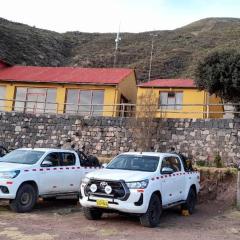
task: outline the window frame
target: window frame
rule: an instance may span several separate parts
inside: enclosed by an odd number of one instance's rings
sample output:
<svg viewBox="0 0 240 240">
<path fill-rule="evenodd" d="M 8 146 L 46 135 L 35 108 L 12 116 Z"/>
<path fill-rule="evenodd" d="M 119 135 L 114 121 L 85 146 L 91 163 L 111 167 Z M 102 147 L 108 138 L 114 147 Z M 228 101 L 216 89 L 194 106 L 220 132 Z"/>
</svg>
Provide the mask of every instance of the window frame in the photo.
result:
<svg viewBox="0 0 240 240">
<path fill-rule="evenodd" d="M 172 169 L 174 172 L 173 173 L 183 172 L 182 171 L 182 169 L 184 169 L 182 165 L 182 163 L 181 159 L 177 156 L 166 156 L 164 157 L 163 158 L 161 162 L 160 171 L 161 175 L 162 173 L 163 165 L 163 161 L 167 158 L 176 158 L 177 159 L 179 163 L 179 168 L 180 166 L 179 171 L 175 171 L 172 167 Z"/>
<path fill-rule="evenodd" d="M 6 100 L 7 86 L 5 85 L 0 85 L 0 88 L 3 88 L 4 92 L 4 95 L 2 99 L 0 96 L 0 103 L 1 103 L 2 101 L 3 105 L 2 107 L 1 104 L 0 104 L 0 111 L 4 111 L 6 106 L 5 103 L 6 103 L 5 99 Z"/>
<path fill-rule="evenodd" d="M 43 113 L 56 113 L 57 109 L 56 96 L 57 98 L 57 87 L 41 87 L 23 86 L 16 86 L 15 88 L 14 101 L 13 110 L 17 111 L 30 112 L 30 113 L 32 112 L 41 113 L 38 108 L 28 109 L 28 103 L 44 104 L 43 105 L 43 109 L 39 109 L 43 111 Z M 15 109 L 15 103 L 19 101 L 17 98 L 16 100 L 18 88 L 19 89 L 26 89 L 26 92 L 24 96 L 24 100 L 19 100 L 24 103 L 22 109 L 22 110 Z M 48 95 L 48 90 L 55 90 L 55 102 L 49 102 L 47 101 Z M 35 101 L 28 100 L 30 95 L 35 95 L 39 96 L 44 95 L 44 101 L 38 101 L 38 99 Z M 46 108 L 47 104 L 55 104 L 55 105 L 54 109 L 48 109 Z M 37 92 L 35 93 L 28 92 L 32 89 L 41 91 L 40 90 L 40 89 L 44 91 L 44 93 Z"/>
<path fill-rule="evenodd" d="M 161 110 L 166 110 L 164 111 L 173 110 L 179 110 L 179 111 L 183 109 L 183 105 L 182 107 L 183 101 L 184 91 L 183 91 L 177 90 L 179 91 L 159 91 L 159 95 L 158 108 Z M 167 101 L 166 106 L 161 106 L 161 93 L 167 93 Z M 181 105 L 177 105 L 175 104 L 179 104 L 177 102 L 177 94 L 180 94 L 178 93 L 182 94 L 182 103 Z M 171 106 L 168 105 L 169 101 L 169 98 L 174 98 L 174 103 L 175 105 L 171 105 Z M 168 95 L 170 94 L 174 94 L 174 97 L 169 97 Z"/>
<path fill-rule="evenodd" d="M 63 167 L 67 167 L 76 166 L 77 160 L 76 155 L 74 153 L 70 152 L 63 152 L 59 153 L 60 155 L 60 166 Z M 63 165 L 63 161 L 64 157 L 63 159 L 64 154 L 70 154 L 74 156 L 74 164 L 70 165 Z"/>
<path fill-rule="evenodd" d="M 103 95 L 102 101 L 104 105 L 105 90 L 106 89 L 85 89 L 71 88 L 67 88 L 66 90 L 65 105 L 64 112 L 66 113 L 70 113 L 74 111 L 74 113 L 79 114 L 84 116 L 87 115 L 93 116 L 95 112 L 96 113 L 98 114 L 95 116 L 102 116 L 104 111 L 104 106 L 103 104 L 102 106 L 102 110 L 100 111 L 94 111 L 93 98 L 94 92 L 96 92 L 97 91 L 102 93 Z M 91 97 L 89 107 L 89 111 L 83 112 L 85 111 L 80 111 L 79 109 L 81 106 L 81 92 L 90 92 Z M 73 90 L 77 91 L 77 103 L 69 103 L 68 100 L 68 95 L 70 90 Z M 77 105 L 77 109 L 72 111 L 71 109 L 70 112 L 67 108 L 68 105 L 72 105 L 75 104 Z"/>
<path fill-rule="evenodd" d="M 42 168 L 52 168 L 61 167 L 61 154 L 60 156 L 59 152 L 51 152 L 47 154 L 42 161 L 40 165 Z M 50 154 L 57 154 L 58 156 L 58 166 L 44 166 L 43 163 Z"/>
</svg>

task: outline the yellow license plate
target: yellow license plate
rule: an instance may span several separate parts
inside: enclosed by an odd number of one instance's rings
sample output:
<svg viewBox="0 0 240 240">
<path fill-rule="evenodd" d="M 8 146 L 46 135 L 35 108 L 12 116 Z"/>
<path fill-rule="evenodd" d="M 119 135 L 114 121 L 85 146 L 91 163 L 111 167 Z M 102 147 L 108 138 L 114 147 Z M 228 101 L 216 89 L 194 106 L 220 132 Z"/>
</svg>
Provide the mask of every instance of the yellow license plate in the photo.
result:
<svg viewBox="0 0 240 240">
<path fill-rule="evenodd" d="M 103 199 L 100 199 L 96 200 L 96 203 L 98 207 L 104 208 L 108 208 L 108 201 Z"/>
</svg>

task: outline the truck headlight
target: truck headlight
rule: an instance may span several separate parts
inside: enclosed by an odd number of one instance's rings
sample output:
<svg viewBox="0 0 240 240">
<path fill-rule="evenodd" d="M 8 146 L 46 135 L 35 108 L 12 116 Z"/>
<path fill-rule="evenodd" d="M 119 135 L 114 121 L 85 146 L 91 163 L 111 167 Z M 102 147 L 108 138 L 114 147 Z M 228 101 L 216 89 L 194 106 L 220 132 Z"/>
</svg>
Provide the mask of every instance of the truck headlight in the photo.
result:
<svg viewBox="0 0 240 240">
<path fill-rule="evenodd" d="M 131 182 L 126 182 L 126 186 L 127 185 L 129 189 L 142 189 L 147 188 L 149 181 L 150 180 L 145 180 L 141 181 Z"/>
<path fill-rule="evenodd" d="M 81 182 L 83 184 L 88 184 L 90 180 L 89 178 L 85 177 L 84 177 Z"/>
<path fill-rule="evenodd" d="M 15 178 L 19 175 L 20 171 L 21 170 L 17 170 L 15 171 L 0 171 L 0 178 L 7 179 L 11 179 Z"/>
</svg>

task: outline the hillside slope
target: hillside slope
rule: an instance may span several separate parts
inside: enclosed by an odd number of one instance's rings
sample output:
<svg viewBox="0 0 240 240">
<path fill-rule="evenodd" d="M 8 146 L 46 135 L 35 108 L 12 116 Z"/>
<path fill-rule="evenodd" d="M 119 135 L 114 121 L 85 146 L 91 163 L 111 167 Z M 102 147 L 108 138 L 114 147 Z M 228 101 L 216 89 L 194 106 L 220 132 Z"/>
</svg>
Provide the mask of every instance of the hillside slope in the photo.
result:
<svg viewBox="0 0 240 240">
<path fill-rule="evenodd" d="M 194 69 L 198 60 L 214 49 L 236 48 L 240 50 L 240 19 L 224 18 L 208 18 L 193 23 L 181 28 L 170 31 L 161 31 L 137 33 L 121 33 L 122 40 L 119 47 L 117 67 L 129 67 L 136 68 L 138 78 L 143 81 L 147 79 L 149 66 L 152 33 L 157 34 L 154 38 L 154 50 L 152 66 L 152 78 L 192 77 Z M 115 33 L 93 33 L 69 32 L 62 34 L 51 31 L 40 29 L 26 25 L 12 22 L 0 18 L 0 58 L 4 59 L 12 63 L 29 65 L 56 66 L 72 66 L 95 67 L 112 67 L 115 44 Z"/>
</svg>

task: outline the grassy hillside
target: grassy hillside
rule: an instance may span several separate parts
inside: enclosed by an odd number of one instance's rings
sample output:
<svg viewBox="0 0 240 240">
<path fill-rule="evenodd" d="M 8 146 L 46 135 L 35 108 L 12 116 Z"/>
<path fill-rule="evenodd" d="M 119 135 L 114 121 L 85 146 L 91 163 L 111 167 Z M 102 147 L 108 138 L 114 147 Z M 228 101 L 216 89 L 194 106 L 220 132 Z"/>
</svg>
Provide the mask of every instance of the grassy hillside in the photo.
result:
<svg viewBox="0 0 240 240">
<path fill-rule="evenodd" d="M 152 74 L 152 78 L 192 77 L 197 61 L 211 51 L 216 49 L 231 48 L 236 48 L 240 49 L 240 19 L 224 18 L 211 18 L 198 21 L 178 29 L 170 31 L 165 31 L 145 32 L 136 34 L 130 33 L 121 33 L 122 40 L 119 47 L 117 67 L 129 67 L 136 68 L 138 78 L 143 81 L 147 79 L 151 46 L 151 33 L 158 35 L 154 39 L 154 49 Z M 8 21 L 0 18 L 0 58 L 4 59 L 17 64 L 52 66 L 73 66 L 96 67 L 113 67 L 113 56 L 115 45 L 115 33 L 93 33 L 69 32 L 62 34 Z"/>
</svg>

